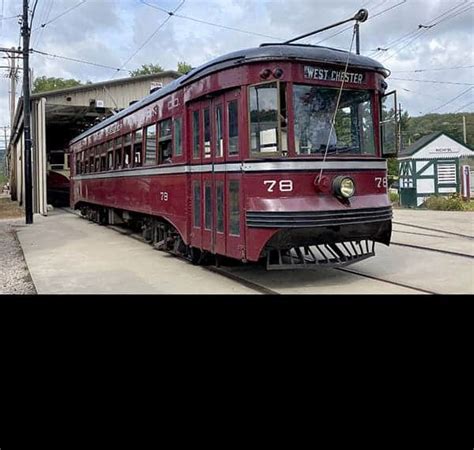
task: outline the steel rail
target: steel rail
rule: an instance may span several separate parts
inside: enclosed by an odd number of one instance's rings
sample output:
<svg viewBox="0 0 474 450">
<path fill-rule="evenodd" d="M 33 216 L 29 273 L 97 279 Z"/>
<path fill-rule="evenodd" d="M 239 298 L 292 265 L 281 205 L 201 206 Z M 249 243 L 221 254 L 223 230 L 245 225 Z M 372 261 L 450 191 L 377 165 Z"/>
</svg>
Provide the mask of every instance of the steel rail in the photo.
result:
<svg viewBox="0 0 474 450">
<path fill-rule="evenodd" d="M 451 235 L 463 237 L 469 239 L 474 239 L 474 236 L 467 235 L 459 233 L 452 232 L 439 229 L 438 229 L 416 225 L 405 223 L 394 221 L 391 222 L 394 224 L 401 225 L 416 228 L 432 231 L 443 233 Z"/>
</svg>

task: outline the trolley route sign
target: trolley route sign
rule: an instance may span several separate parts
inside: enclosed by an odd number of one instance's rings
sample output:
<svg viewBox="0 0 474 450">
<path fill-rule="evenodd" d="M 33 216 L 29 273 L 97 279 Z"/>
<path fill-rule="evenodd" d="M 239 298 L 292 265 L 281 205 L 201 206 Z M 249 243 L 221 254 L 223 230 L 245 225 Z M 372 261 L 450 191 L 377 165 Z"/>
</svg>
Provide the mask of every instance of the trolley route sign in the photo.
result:
<svg viewBox="0 0 474 450">
<path fill-rule="evenodd" d="M 340 70 L 326 69 L 318 67 L 310 66 L 304 66 L 304 78 L 309 79 L 329 81 L 342 81 L 350 83 L 359 84 L 364 84 L 364 74 L 360 73 L 350 72 L 344 73 L 344 70 Z"/>
</svg>

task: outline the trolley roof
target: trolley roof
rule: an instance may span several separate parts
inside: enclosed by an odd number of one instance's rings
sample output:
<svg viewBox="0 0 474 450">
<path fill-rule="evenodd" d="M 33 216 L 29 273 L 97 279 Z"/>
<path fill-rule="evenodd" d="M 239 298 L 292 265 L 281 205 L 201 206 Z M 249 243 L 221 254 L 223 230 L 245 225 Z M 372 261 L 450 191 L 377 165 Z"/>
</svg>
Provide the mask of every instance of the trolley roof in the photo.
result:
<svg viewBox="0 0 474 450">
<path fill-rule="evenodd" d="M 389 72 L 380 62 L 365 56 L 357 55 L 343 50 L 319 46 L 296 44 L 266 44 L 260 47 L 241 50 L 223 55 L 194 69 L 160 89 L 147 96 L 115 115 L 110 117 L 84 132 L 72 140 L 72 144 L 128 115 L 137 110 L 171 93 L 181 87 L 211 73 L 243 64 L 265 60 L 292 60 L 339 64 L 345 65 L 348 59 L 349 66 L 378 72 L 387 77 Z"/>
</svg>

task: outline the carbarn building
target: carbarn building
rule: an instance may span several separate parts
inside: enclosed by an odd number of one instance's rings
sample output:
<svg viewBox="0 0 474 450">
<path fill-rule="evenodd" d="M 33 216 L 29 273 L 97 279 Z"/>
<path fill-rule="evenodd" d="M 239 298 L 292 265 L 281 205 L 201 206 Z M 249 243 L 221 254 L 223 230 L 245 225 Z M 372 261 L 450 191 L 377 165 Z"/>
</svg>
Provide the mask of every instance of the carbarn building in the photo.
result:
<svg viewBox="0 0 474 450">
<path fill-rule="evenodd" d="M 165 71 L 159 73 L 83 85 L 65 89 L 39 93 L 31 95 L 32 176 L 33 196 L 33 212 L 47 215 L 47 206 L 55 200 L 68 201 L 70 171 L 68 163 L 68 156 L 65 152 L 70 140 L 97 123 L 109 117 L 176 79 L 183 75 L 175 71 Z M 24 204 L 25 194 L 24 165 L 23 98 L 21 97 L 16 105 L 7 153 L 12 200 L 17 200 L 20 205 Z"/>
</svg>

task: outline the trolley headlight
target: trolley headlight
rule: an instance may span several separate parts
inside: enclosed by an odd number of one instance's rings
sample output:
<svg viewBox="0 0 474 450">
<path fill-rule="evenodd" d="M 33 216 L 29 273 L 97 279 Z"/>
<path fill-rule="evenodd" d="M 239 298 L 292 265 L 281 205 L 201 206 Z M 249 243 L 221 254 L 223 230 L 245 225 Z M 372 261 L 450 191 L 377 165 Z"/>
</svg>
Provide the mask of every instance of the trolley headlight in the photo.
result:
<svg viewBox="0 0 474 450">
<path fill-rule="evenodd" d="M 349 177 L 339 176 L 334 179 L 333 184 L 333 190 L 335 195 L 341 197 L 345 198 L 349 198 L 353 196 L 355 192 L 355 185 L 353 180 Z"/>
</svg>

